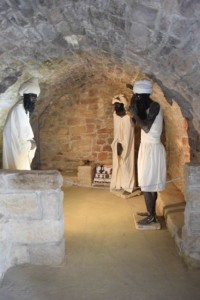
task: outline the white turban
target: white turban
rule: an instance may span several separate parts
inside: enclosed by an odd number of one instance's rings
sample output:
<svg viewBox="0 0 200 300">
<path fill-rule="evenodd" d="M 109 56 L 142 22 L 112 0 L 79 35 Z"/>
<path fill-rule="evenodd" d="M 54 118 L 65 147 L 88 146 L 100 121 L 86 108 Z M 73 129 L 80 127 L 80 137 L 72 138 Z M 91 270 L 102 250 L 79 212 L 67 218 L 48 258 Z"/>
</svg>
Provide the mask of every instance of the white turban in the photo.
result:
<svg viewBox="0 0 200 300">
<path fill-rule="evenodd" d="M 149 80 L 139 80 L 134 83 L 133 92 L 136 94 L 151 94 L 152 92 L 152 82 Z"/>
<path fill-rule="evenodd" d="M 116 103 L 116 102 L 124 104 L 124 108 L 126 109 L 128 105 L 128 103 L 126 97 L 122 94 L 115 96 L 112 101 L 112 104 Z"/>
<path fill-rule="evenodd" d="M 22 96 L 25 94 L 36 94 L 38 97 L 40 93 L 40 88 L 38 83 L 38 79 L 36 78 L 32 78 L 22 84 L 19 89 L 19 93 L 21 97 Z"/>
</svg>

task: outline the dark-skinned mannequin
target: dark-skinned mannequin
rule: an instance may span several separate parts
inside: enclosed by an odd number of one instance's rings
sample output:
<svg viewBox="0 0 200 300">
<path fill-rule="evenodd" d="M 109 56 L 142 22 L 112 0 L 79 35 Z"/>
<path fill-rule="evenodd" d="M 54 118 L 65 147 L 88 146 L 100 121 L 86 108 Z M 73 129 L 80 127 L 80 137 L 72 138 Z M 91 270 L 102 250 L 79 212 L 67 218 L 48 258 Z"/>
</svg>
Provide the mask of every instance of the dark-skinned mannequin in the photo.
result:
<svg viewBox="0 0 200 300">
<path fill-rule="evenodd" d="M 23 102 L 24 108 L 26 112 L 27 115 L 28 113 L 30 117 L 33 113 L 35 108 L 35 105 L 37 101 L 37 95 L 35 94 L 29 93 L 31 94 L 24 94 L 23 98 Z M 30 139 L 31 145 L 31 150 L 32 150 L 36 148 L 36 144 L 34 139 L 32 139 L 31 141 Z"/>
<path fill-rule="evenodd" d="M 133 190 L 135 183 L 134 155 L 134 125 L 131 119 L 126 110 L 128 106 L 127 100 L 124 95 L 119 95 L 114 97 L 112 102 L 114 110 L 113 116 L 114 126 L 114 138 L 111 146 L 113 153 L 112 175 L 110 189 L 113 190 L 123 190 L 123 194 L 125 197 L 131 194 Z"/>
<path fill-rule="evenodd" d="M 35 154 L 36 146 L 33 133 L 32 128 L 30 124 L 30 115 L 33 113 L 38 96 L 40 92 L 38 81 L 35 77 L 25 82 L 20 86 L 19 93 L 21 98 L 11 109 L 8 115 L 6 122 L 4 126 L 3 135 L 3 169 L 22 170 L 30 170 L 32 160 Z"/>
<path fill-rule="evenodd" d="M 122 118 L 122 117 L 126 115 L 126 110 L 125 112 L 124 104 L 117 102 L 115 102 L 114 105 L 114 109 L 117 115 Z M 117 145 L 117 152 L 118 156 L 121 156 L 123 149 L 122 144 L 118 142 Z"/>
<path fill-rule="evenodd" d="M 163 189 L 165 181 L 165 174 L 166 170 L 165 163 L 165 153 L 163 145 L 160 142 L 160 134 L 162 130 L 162 115 L 160 111 L 160 104 L 154 101 L 150 97 L 150 93 L 142 93 L 145 89 L 145 85 L 143 86 L 141 81 L 141 86 L 144 87 L 139 89 L 140 93 L 134 93 L 131 100 L 131 104 L 129 110 L 132 116 L 134 121 L 141 129 L 141 142 L 138 159 L 138 170 L 140 181 L 144 186 L 140 188 L 142 189 L 144 196 L 147 212 L 138 214 L 146 217 L 137 223 L 141 225 L 148 225 L 152 223 L 156 222 L 156 208 L 157 192 Z M 158 161 L 159 157 L 163 164 L 159 165 L 153 157 L 154 156 L 158 155 Z M 164 172 L 160 179 L 159 177 L 161 173 Z M 145 163 L 141 162 L 144 158 Z M 159 184 L 161 179 L 162 186 Z M 156 177 L 155 182 L 154 180 L 154 176 Z"/>
<path fill-rule="evenodd" d="M 160 107 L 158 103 L 152 101 L 149 94 L 133 94 L 133 96 L 131 100 L 130 112 L 132 115 L 134 120 L 141 129 L 148 133 L 160 109 Z M 153 222 L 156 222 L 156 212 L 155 214 L 157 196 L 157 192 L 143 192 L 146 206 L 147 210 L 147 213 L 142 213 L 139 215 L 150 217 L 149 220 L 153 219 Z M 149 112 L 148 117 L 146 112 L 149 108 Z"/>
<path fill-rule="evenodd" d="M 30 94 L 24 94 L 23 96 L 23 100 L 24 108 L 27 114 L 28 112 L 30 116 L 31 116 L 34 111 L 36 102 L 37 102 L 37 95 L 32 93 L 28 93 Z"/>
</svg>

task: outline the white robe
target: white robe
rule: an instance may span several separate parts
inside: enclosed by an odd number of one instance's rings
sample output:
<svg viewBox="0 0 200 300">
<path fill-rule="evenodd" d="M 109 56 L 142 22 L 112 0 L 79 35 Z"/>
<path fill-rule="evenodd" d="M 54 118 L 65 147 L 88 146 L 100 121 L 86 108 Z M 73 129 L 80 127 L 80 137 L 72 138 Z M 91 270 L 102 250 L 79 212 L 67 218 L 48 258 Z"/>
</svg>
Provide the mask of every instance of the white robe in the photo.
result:
<svg viewBox="0 0 200 300">
<path fill-rule="evenodd" d="M 31 151 L 31 144 L 30 140 L 33 140 L 34 138 L 33 132 L 30 123 L 29 114 L 26 114 L 23 103 L 19 101 L 14 106 L 9 113 L 3 130 L 3 169 L 22 170 L 31 170 L 31 163 L 33 158 L 35 154 L 36 148 Z"/>
<path fill-rule="evenodd" d="M 166 178 L 166 153 L 164 147 L 160 141 L 160 137 L 162 132 L 163 122 L 163 116 L 161 108 L 153 123 L 149 132 L 145 134 L 144 130 L 141 130 L 141 142 L 138 155 L 138 181 L 142 191 L 151 192 L 161 191 L 165 188 Z"/>
<path fill-rule="evenodd" d="M 134 150 L 134 126 L 132 121 L 129 115 L 126 115 L 122 117 L 118 116 L 114 111 L 113 117 L 114 121 L 114 139 L 111 145 L 112 149 L 112 161 L 113 159 L 112 168 L 112 175 L 110 187 L 110 190 L 118 189 L 122 189 L 128 192 L 132 192 L 135 184 L 135 173 Z M 123 148 L 121 156 L 117 156 L 117 143 L 121 143 Z"/>
</svg>

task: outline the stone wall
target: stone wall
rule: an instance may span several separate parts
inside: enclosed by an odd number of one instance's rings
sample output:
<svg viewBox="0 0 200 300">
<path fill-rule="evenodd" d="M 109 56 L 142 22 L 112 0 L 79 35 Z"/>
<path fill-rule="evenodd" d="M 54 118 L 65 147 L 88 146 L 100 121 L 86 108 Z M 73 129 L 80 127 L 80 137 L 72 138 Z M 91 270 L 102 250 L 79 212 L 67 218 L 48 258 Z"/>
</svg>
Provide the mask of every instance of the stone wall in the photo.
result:
<svg viewBox="0 0 200 300">
<path fill-rule="evenodd" d="M 56 171 L 2 171 L 0 173 L 0 261 L 0 277 L 2 277 L 6 270 L 13 265 L 26 263 L 42 265 L 55 265 L 59 264 L 63 261 L 65 253 L 64 228 L 63 209 L 63 192 L 61 191 L 62 181 L 61 175 Z"/>
<path fill-rule="evenodd" d="M 111 145 L 113 138 L 113 112 L 112 99 L 115 95 L 123 93 L 126 94 L 128 99 L 130 98 L 130 93 L 126 86 L 130 79 L 129 77 L 125 76 L 120 81 L 117 77 L 118 73 L 123 74 L 123 68 L 114 75 L 105 70 L 104 74 L 104 78 L 97 76 L 99 74 L 83 73 L 84 79 L 80 84 L 79 88 L 76 87 L 70 88 L 67 79 L 64 86 L 57 90 L 55 98 L 49 94 L 41 101 L 41 105 L 50 97 L 52 97 L 52 103 L 45 108 L 38 118 L 33 123 L 35 130 L 38 149 L 35 160 L 35 168 L 48 169 L 57 169 L 63 172 L 72 169 L 77 169 L 78 165 L 82 165 L 88 160 L 95 164 L 112 164 L 112 156 Z M 37 110 L 41 110 L 39 103 Z"/>
<path fill-rule="evenodd" d="M 194 267 L 200 267 L 200 196 L 199 198 L 200 192 L 200 164 L 186 164 L 185 169 L 185 199 L 186 201 L 184 226 L 182 230 L 183 248 L 183 254 L 185 259 L 188 264 Z"/>
<path fill-rule="evenodd" d="M 109 62 L 105 65 L 109 68 L 117 69 L 120 64 L 128 65 L 131 70 L 137 70 L 147 74 L 159 84 L 168 99 L 178 103 L 185 118 L 189 119 L 189 136 L 192 158 L 192 162 L 200 160 L 199 138 L 200 134 L 199 117 L 200 113 L 199 100 L 200 86 L 197 79 L 200 71 L 199 64 L 199 26 L 200 6 L 197 0 L 190 1 L 144 0 L 139 1 L 99 0 L 76 1 L 72 0 L 65 1 L 61 0 L 2 0 L 0 6 L 0 24 L 1 28 L 0 73 L 0 128 L 5 120 L 5 116 L 12 103 L 16 102 L 18 86 L 23 80 L 33 76 L 39 77 L 43 96 L 44 88 L 54 84 L 56 90 L 57 83 L 65 79 L 70 80 L 75 78 L 81 69 L 71 68 L 71 62 L 76 66 L 79 62 L 83 69 L 88 69 L 94 62 L 99 55 L 102 59 L 95 68 L 95 72 L 103 76 L 102 67 L 105 63 L 105 56 Z M 68 65 L 63 76 L 59 78 L 59 61 Z M 83 80 L 81 71 L 79 79 Z"/>
<path fill-rule="evenodd" d="M 131 99 L 132 91 L 126 88 L 126 83 L 132 82 L 135 78 L 140 79 L 146 75 L 139 73 L 134 73 L 132 78 L 123 73 L 123 68 L 113 71 L 109 70 L 105 67 L 102 71 L 104 78 L 99 78 L 98 74 L 80 71 L 85 79 L 79 82 L 79 89 L 74 86 L 70 88 L 68 80 L 57 86 L 56 94 L 49 85 L 49 91 L 39 103 L 37 107 L 39 116 L 34 122 L 37 139 L 38 148 L 34 168 L 39 169 L 57 169 L 62 172 L 69 172 L 69 170 L 77 170 L 77 167 L 84 164 L 84 161 L 88 160 L 93 164 L 112 164 L 112 156 L 111 145 L 113 138 L 113 108 L 111 103 L 113 96 L 124 93 L 127 97 L 127 99 Z M 183 193 L 183 174 L 184 164 L 190 161 L 190 150 L 188 138 L 188 126 L 187 121 L 183 116 L 179 105 L 174 101 L 170 104 L 166 99 L 162 90 L 155 82 L 151 98 L 160 103 L 164 113 L 164 124 L 162 140 L 165 146 L 167 154 L 167 160 L 168 180 L 172 180 L 176 179 L 175 184 Z M 140 129 L 135 127 L 135 154 L 136 160 L 140 141 Z M 51 104 L 45 108 L 44 104 L 52 97 Z"/>
<path fill-rule="evenodd" d="M 111 97 L 107 96 L 100 91 L 97 93 L 95 87 L 88 87 L 88 90 L 84 92 L 80 91 L 80 94 L 66 95 L 64 96 L 46 112 L 41 121 L 39 134 L 40 142 L 40 158 L 41 168 L 44 169 L 55 168 L 61 171 L 68 169 L 72 169 L 77 168 L 78 165 L 82 165 L 84 160 L 88 160 L 93 162 L 106 163 L 110 163 L 112 158 L 110 145 L 112 141 L 112 112 Z"/>
</svg>

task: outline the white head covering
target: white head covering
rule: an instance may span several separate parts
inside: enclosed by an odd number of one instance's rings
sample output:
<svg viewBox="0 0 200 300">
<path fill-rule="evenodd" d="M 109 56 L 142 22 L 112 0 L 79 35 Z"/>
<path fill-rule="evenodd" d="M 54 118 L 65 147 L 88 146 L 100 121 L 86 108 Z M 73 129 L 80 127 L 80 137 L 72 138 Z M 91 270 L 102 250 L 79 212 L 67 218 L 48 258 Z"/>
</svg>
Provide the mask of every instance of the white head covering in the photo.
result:
<svg viewBox="0 0 200 300">
<path fill-rule="evenodd" d="M 152 82 L 149 80 L 139 80 L 135 82 L 133 88 L 133 92 L 136 94 L 151 94 L 152 92 Z"/>
<path fill-rule="evenodd" d="M 19 89 L 19 93 L 21 97 L 22 96 L 25 94 L 36 94 L 38 97 L 40 93 L 40 88 L 38 83 L 38 79 L 36 78 L 32 78 L 22 84 Z"/>
<path fill-rule="evenodd" d="M 124 104 L 124 108 L 126 109 L 128 105 L 128 103 L 126 97 L 122 94 L 118 95 L 116 95 L 112 100 L 112 104 L 116 103 L 116 102 Z"/>
</svg>

